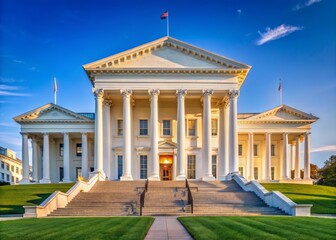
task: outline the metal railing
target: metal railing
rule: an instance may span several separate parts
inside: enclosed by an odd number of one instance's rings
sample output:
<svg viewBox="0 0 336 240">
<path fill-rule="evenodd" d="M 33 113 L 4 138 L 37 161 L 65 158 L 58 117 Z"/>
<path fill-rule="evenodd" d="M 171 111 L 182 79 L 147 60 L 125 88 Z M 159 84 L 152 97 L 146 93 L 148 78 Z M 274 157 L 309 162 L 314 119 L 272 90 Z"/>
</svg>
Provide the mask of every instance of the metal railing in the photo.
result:
<svg viewBox="0 0 336 240">
<path fill-rule="evenodd" d="M 188 193 L 188 204 L 192 205 L 191 206 L 191 212 L 193 215 L 193 199 L 190 188 L 187 178 L 186 180 L 186 186 Z"/>
<path fill-rule="evenodd" d="M 140 195 L 140 216 L 142 216 L 142 209 L 144 206 L 145 199 L 145 195 L 148 189 L 148 179 L 147 179 L 145 184 L 145 188 L 141 194 Z"/>
</svg>

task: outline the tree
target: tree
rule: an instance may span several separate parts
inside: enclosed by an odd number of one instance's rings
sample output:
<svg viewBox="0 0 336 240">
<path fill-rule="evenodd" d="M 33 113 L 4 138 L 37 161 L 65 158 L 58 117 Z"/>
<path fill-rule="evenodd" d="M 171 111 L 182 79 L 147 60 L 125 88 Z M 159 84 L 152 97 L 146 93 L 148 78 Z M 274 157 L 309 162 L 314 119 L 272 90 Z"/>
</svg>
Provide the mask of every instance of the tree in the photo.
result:
<svg viewBox="0 0 336 240">
<path fill-rule="evenodd" d="M 331 186 L 335 186 L 336 188 L 336 155 L 332 155 L 329 159 L 325 161 L 323 168 L 322 167 L 319 171 L 321 178 L 318 182 L 318 184 L 322 185 Z"/>
<path fill-rule="evenodd" d="M 310 178 L 315 180 L 320 178 L 319 172 L 317 171 L 319 171 L 318 166 L 314 164 L 310 164 Z"/>
</svg>

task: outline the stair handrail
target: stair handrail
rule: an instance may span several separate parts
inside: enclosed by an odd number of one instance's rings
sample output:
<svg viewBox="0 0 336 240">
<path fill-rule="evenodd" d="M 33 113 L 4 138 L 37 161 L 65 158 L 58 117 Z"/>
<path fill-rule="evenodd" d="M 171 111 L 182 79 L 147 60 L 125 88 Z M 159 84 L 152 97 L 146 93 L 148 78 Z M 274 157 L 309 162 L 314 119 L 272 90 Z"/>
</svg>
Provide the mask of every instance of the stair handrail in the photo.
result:
<svg viewBox="0 0 336 240">
<path fill-rule="evenodd" d="M 145 185 L 145 190 L 147 193 L 148 189 L 148 185 L 149 181 L 147 177 Z"/>
<path fill-rule="evenodd" d="M 193 199 L 190 188 L 189 184 L 187 179 L 185 180 L 186 182 L 186 186 L 188 193 L 188 204 L 192 205 L 191 206 L 191 212 L 193 215 Z"/>
</svg>

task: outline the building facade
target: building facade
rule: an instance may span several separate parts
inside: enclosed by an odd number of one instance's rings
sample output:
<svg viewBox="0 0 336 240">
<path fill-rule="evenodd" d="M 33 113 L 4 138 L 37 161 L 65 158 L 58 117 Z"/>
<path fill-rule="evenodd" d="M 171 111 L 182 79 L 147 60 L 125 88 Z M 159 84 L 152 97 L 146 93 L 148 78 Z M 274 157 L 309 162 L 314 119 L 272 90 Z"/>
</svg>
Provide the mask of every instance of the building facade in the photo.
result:
<svg viewBox="0 0 336 240">
<path fill-rule="evenodd" d="M 12 184 L 17 184 L 21 181 L 22 177 L 22 163 L 20 159 L 16 158 L 16 152 L 12 151 L 11 149 L 0 147 L 0 181 L 2 182 L 6 182 Z"/>
<path fill-rule="evenodd" d="M 99 172 L 111 180 L 132 180 L 136 179 L 167 180 L 201 179 L 207 181 L 228 179 L 229 173 L 239 171 L 244 178 L 265 181 L 285 181 L 310 182 L 310 134 L 311 124 L 319 118 L 285 105 L 281 105 L 265 112 L 252 114 L 237 113 L 237 103 L 240 89 L 251 67 L 204 50 L 170 37 L 165 37 L 141 46 L 83 66 L 92 84 L 95 98 L 95 114 L 76 113 L 53 104 L 48 104 L 14 118 L 20 124 L 23 142 L 23 163 L 28 162 L 28 138 L 32 138 L 33 154 L 33 180 L 42 182 L 75 181 L 77 176 L 81 175 L 86 179 L 90 171 Z M 300 178 L 301 162 L 300 144 L 304 144 L 304 155 L 303 159 L 304 179 Z M 22 182 L 28 182 L 25 169 Z M 295 170 L 294 179 L 291 179 L 291 170 Z"/>
</svg>

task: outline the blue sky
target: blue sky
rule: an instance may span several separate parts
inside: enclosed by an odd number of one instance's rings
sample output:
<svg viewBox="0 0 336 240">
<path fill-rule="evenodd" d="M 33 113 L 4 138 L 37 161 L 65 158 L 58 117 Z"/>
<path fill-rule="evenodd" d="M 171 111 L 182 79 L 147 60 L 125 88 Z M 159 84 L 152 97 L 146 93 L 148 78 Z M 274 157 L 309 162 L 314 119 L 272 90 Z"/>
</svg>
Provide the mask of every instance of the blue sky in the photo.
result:
<svg viewBox="0 0 336 240">
<path fill-rule="evenodd" d="M 169 9 L 170 35 L 175 38 L 250 65 L 253 67 L 242 87 L 238 103 L 238 112 L 261 112 L 279 105 L 278 82 L 280 77 L 283 82 L 283 103 L 320 117 L 319 121 L 313 125 L 311 138 L 312 162 L 322 166 L 324 161 L 332 154 L 336 154 L 336 107 L 336 70 L 336 1 L 330 0 L 226 0 L 189 1 L 177 0 L 163 1 L 159 0 L 151 1 L 83 0 L 79 1 L 61 0 L 0 0 L 0 145 L 14 149 L 21 157 L 21 139 L 19 126 L 13 121 L 12 117 L 53 101 L 53 77 L 57 76 L 58 90 L 58 104 L 75 112 L 94 112 L 94 100 L 91 90 L 91 84 L 82 68 L 82 65 L 159 38 L 166 35 L 166 21 L 160 19 L 160 14 Z"/>
</svg>

